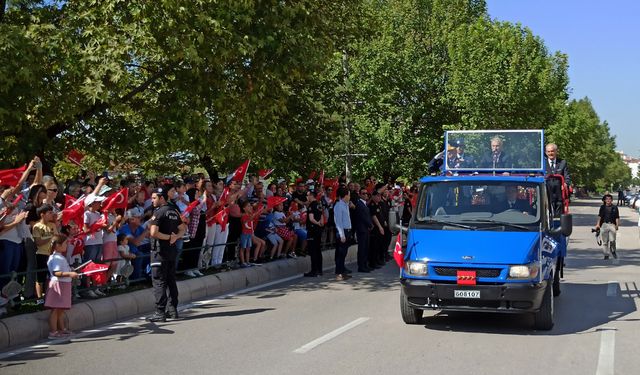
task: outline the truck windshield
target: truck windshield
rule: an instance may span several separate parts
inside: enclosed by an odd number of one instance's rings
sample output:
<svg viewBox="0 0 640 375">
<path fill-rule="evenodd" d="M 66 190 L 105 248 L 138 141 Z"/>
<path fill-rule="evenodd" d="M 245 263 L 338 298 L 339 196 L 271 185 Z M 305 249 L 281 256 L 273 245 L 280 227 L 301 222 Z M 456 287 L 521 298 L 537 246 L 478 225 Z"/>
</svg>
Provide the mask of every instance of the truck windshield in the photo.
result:
<svg viewBox="0 0 640 375">
<path fill-rule="evenodd" d="M 540 222 L 540 190 L 538 184 L 513 181 L 452 181 L 425 183 L 422 187 L 416 214 L 416 225 L 435 225 L 442 229 L 447 228 L 459 230 L 465 226 L 473 230 L 490 230 L 494 228 L 507 231 L 537 230 Z"/>
</svg>

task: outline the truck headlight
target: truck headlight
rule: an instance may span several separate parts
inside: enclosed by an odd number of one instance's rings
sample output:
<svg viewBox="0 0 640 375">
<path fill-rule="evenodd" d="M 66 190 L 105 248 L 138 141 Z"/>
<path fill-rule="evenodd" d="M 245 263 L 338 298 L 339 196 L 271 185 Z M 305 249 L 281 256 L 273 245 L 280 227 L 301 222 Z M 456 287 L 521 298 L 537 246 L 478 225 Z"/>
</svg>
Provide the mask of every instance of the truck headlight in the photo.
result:
<svg viewBox="0 0 640 375">
<path fill-rule="evenodd" d="M 415 261 L 407 261 L 405 267 L 406 271 L 407 269 L 408 274 L 415 276 L 427 276 L 428 272 L 427 262 Z"/>
<path fill-rule="evenodd" d="M 509 273 L 509 277 L 513 279 L 532 279 L 538 277 L 539 267 L 537 263 L 531 263 L 526 265 L 518 265 L 510 266 Z"/>
</svg>

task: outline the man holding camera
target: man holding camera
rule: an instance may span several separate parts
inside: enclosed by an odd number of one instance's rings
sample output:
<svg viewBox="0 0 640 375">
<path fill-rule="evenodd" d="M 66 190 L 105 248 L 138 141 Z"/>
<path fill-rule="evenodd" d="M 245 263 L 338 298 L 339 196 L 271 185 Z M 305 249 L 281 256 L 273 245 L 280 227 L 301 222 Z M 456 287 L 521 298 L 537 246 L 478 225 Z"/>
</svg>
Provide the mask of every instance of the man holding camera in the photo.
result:
<svg viewBox="0 0 640 375">
<path fill-rule="evenodd" d="M 617 259 L 616 248 L 616 234 L 619 227 L 620 218 L 619 215 L 618 207 L 612 204 L 613 198 L 611 194 L 606 194 L 603 198 L 603 205 L 600 206 L 597 224 L 596 222 L 595 230 L 600 232 L 605 260 L 609 259 L 610 255 Z"/>
</svg>

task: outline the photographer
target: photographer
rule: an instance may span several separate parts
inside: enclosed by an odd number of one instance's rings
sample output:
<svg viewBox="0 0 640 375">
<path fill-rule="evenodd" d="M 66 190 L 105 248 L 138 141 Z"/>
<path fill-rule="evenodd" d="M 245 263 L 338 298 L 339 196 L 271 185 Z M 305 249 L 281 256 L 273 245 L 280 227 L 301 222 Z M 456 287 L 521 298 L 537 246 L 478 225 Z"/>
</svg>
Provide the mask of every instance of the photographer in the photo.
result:
<svg viewBox="0 0 640 375">
<path fill-rule="evenodd" d="M 617 258 L 616 249 L 616 234 L 619 227 L 619 223 L 620 221 L 618 207 L 612 204 L 613 198 L 611 194 L 606 194 L 603 198 L 603 205 L 600 206 L 597 222 L 595 228 L 596 231 L 600 230 L 600 236 L 602 240 L 603 251 L 605 261 L 611 255 L 615 258 Z"/>
</svg>

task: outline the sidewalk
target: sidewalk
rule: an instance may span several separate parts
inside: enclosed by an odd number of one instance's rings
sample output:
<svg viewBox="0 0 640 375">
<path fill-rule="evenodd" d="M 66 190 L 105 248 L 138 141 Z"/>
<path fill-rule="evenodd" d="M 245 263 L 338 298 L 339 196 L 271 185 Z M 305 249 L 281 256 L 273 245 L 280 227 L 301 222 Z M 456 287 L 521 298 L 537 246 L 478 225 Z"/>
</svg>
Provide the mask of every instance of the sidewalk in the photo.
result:
<svg viewBox="0 0 640 375">
<path fill-rule="evenodd" d="M 285 259 L 253 267 L 234 270 L 178 282 L 180 305 L 209 297 L 225 294 L 234 291 L 297 275 L 301 276 L 310 269 L 310 257 Z M 70 330 L 79 331 L 105 325 L 111 322 L 151 313 L 156 309 L 151 288 L 74 304 L 66 314 Z M 47 337 L 49 332 L 48 323 L 49 311 L 41 311 L 36 313 L 19 315 L 0 319 L 0 352 L 18 346 L 35 343 Z M 322 253 L 325 270 L 334 269 L 334 250 L 327 250 Z M 346 262 L 351 263 L 357 259 L 357 246 L 351 246 L 347 255 Z"/>
</svg>

